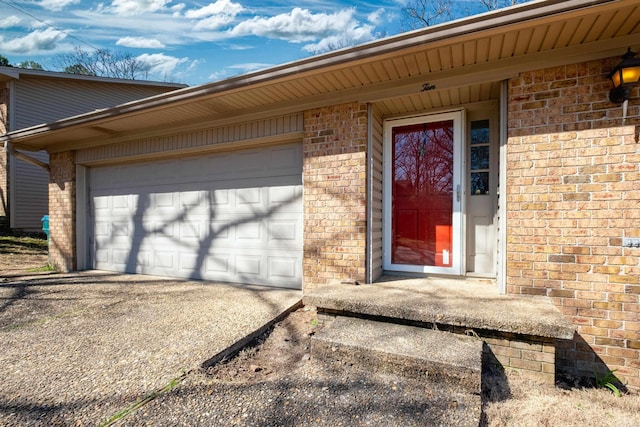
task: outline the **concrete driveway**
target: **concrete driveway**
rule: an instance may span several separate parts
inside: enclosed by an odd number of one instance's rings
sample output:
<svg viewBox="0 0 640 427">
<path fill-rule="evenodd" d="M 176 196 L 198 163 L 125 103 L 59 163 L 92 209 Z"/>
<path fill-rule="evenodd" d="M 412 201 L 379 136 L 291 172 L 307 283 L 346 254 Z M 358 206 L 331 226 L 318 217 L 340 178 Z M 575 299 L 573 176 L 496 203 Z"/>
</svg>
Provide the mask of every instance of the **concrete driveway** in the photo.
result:
<svg viewBox="0 0 640 427">
<path fill-rule="evenodd" d="M 260 329 L 301 301 L 301 291 L 203 282 L 171 280 L 149 276 L 94 272 L 67 274 L 16 276 L 0 276 L 0 365 L 3 369 L 0 391 L 0 425 L 101 425 L 122 410 L 165 387 L 184 373 L 194 369 Z"/>
</svg>

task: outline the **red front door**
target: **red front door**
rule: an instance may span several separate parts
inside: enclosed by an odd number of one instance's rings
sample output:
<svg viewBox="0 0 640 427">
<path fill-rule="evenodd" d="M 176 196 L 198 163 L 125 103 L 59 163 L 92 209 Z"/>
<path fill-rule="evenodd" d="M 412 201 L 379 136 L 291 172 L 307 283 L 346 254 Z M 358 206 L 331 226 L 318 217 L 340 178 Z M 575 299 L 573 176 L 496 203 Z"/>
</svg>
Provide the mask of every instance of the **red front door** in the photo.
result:
<svg viewBox="0 0 640 427">
<path fill-rule="evenodd" d="M 392 173 L 392 263 L 429 266 L 448 267 L 452 266 L 452 252 L 453 240 L 452 231 L 454 179 L 454 120 L 439 121 L 394 127 L 392 131 L 392 154 L 393 158 Z"/>
<path fill-rule="evenodd" d="M 385 121 L 384 157 L 385 161 L 384 204 L 384 238 L 383 269 L 393 271 L 460 275 L 464 269 L 462 230 L 463 189 L 462 180 L 463 148 L 462 111 Z"/>
</svg>

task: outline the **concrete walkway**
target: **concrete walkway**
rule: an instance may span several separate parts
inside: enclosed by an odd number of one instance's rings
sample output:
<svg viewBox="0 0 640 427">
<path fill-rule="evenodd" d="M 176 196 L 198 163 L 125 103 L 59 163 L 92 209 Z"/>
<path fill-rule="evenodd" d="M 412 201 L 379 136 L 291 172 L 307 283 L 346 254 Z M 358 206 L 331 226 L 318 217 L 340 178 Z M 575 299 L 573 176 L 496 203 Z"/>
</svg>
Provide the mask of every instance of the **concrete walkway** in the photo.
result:
<svg viewBox="0 0 640 427">
<path fill-rule="evenodd" d="M 0 277 L 0 364 L 3 368 L 3 378 L 0 390 L 0 425 L 99 425 L 119 411 L 164 387 L 172 381 L 245 338 L 297 304 L 302 296 L 300 291 L 282 289 L 172 280 L 157 277 L 96 272 L 65 274 Z"/>
</svg>

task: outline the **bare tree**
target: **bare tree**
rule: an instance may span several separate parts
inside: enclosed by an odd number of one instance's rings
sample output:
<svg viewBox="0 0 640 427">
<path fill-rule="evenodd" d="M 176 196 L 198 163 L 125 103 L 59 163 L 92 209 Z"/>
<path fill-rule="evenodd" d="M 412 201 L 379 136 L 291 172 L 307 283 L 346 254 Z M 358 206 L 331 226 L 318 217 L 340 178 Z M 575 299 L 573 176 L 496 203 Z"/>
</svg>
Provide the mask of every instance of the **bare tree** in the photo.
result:
<svg viewBox="0 0 640 427">
<path fill-rule="evenodd" d="M 416 29 L 447 21 L 451 19 L 451 10 L 454 0 L 411 0 L 402 10 L 404 17 L 403 26 L 409 29 Z"/>
<path fill-rule="evenodd" d="M 515 5 L 519 3 L 523 3 L 526 1 L 520 0 L 480 0 L 480 2 L 489 11 L 511 6 Z"/>
<path fill-rule="evenodd" d="M 135 80 L 140 78 L 144 79 L 148 78 L 150 66 L 149 65 L 133 57 L 130 53 L 114 52 L 108 49 L 97 49 L 93 51 L 85 51 L 80 47 L 76 47 L 72 53 L 58 55 L 54 60 L 55 66 L 65 72 L 77 74 Z"/>
<path fill-rule="evenodd" d="M 430 26 L 457 18 L 471 15 L 478 12 L 478 10 L 470 10 L 463 1 L 457 0 L 410 0 L 402 10 L 404 17 L 403 26 L 406 29 L 416 29 Z M 480 11 L 484 10 L 489 11 L 519 4 L 531 0 L 478 0 Z"/>
</svg>

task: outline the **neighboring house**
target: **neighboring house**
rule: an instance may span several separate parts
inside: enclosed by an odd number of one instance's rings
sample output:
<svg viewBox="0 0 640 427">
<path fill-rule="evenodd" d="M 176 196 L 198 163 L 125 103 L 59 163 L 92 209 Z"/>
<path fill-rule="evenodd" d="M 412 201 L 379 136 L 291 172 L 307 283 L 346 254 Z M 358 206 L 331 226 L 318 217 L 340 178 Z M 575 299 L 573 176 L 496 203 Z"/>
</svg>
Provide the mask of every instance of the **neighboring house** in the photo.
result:
<svg viewBox="0 0 640 427">
<path fill-rule="evenodd" d="M 609 102 L 610 73 L 627 49 L 640 50 L 640 4 L 635 0 L 567 1 L 536 2 L 411 32 L 235 78 L 186 89 L 121 106 L 11 133 L 5 140 L 23 150 L 46 150 L 50 153 L 51 261 L 64 271 L 96 269 L 295 287 L 308 291 L 327 284 L 376 281 L 384 272 L 490 278 L 504 294 L 548 296 L 576 328 L 576 336 L 556 349 L 558 369 L 591 377 L 594 354 L 635 388 L 640 386 L 640 248 L 629 246 L 640 237 L 640 98 L 638 87 L 632 89 L 625 123 L 621 104 Z"/>
<path fill-rule="evenodd" d="M 0 67 L 0 136 L 6 132 L 29 127 L 96 110 L 163 93 L 185 87 L 181 84 L 84 76 L 64 73 L 6 67 Z M 4 146 L 0 151 L 0 216 L 8 226 L 14 229 L 33 231 L 42 229 L 41 217 L 47 213 L 48 185 L 49 177 L 47 169 L 10 155 Z M 29 155 L 44 164 L 48 163 L 48 154 L 42 151 Z"/>
</svg>

